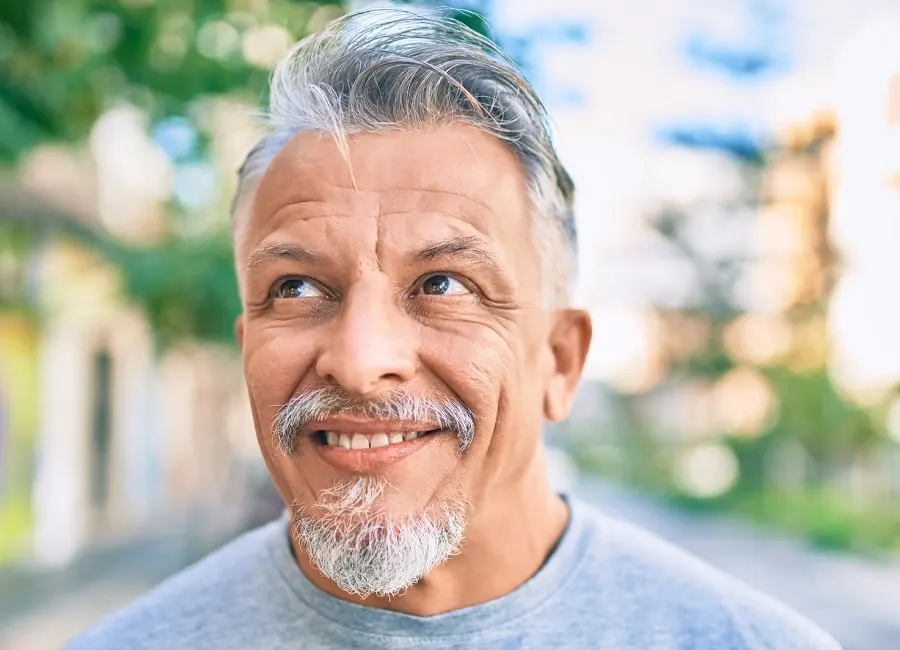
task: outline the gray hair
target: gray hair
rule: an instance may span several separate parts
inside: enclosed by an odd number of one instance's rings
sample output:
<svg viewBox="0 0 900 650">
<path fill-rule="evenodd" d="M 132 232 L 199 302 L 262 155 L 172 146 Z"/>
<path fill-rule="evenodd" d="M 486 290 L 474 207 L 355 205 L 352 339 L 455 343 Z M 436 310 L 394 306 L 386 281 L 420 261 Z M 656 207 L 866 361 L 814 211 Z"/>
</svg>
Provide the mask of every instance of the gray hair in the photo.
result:
<svg viewBox="0 0 900 650">
<path fill-rule="evenodd" d="M 379 502 L 388 484 L 384 476 L 361 476 L 351 482 L 339 483 L 319 493 L 314 504 L 307 506 L 295 501 L 291 507 L 292 533 L 318 570 L 344 591 L 364 598 L 370 595 L 395 596 L 417 583 L 433 569 L 457 553 L 463 542 L 467 516 L 467 503 L 459 497 L 445 498 L 419 515 L 404 517 L 393 517 L 382 513 Z"/>
<path fill-rule="evenodd" d="M 277 66 L 271 80 L 269 118 L 270 130 L 251 151 L 240 169 L 232 215 L 243 208 L 273 158 L 297 132 L 319 131 L 331 134 L 346 158 L 347 135 L 362 132 L 381 132 L 450 123 L 463 123 L 479 128 L 503 141 L 517 158 L 524 172 L 533 209 L 532 236 L 541 261 L 545 305 L 566 302 L 575 278 L 577 246 L 573 206 L 574 185 L 554 150 L 546 111 L 536 93 L 514 64 L 494 43 L 445 13 L 381 7 L 348 14 L 296 44 Z"/>
<path fill-rule="evenodd" d="M 273 437 L 277 446 L 288 455 L 296 453 L 297 436 L 310 426 L 334 416 L 345 415 L 359 415 L 370 419 L 428 423 L 441 430 L 456 433 L 459 448 L 460 453 L 467 451 L 473 443 L 475 434 L 475 417 L 471 410 L 459 400 L 451 396 L 443 397 L 421 396 L 398 391 L 384 395 L 377 401 L 362 401 L 354 398 L 338 386 L 326 386 L 294 396 L 278 410 L 273 425 Z"/>
</svg>

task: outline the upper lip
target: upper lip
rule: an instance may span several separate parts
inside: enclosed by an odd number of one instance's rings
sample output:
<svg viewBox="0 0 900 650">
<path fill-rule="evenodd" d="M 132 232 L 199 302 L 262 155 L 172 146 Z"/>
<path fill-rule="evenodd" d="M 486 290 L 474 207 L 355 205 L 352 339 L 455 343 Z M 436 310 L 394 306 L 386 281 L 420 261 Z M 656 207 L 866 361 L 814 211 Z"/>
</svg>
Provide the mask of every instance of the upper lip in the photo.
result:
<svg viewBox="0 0 900 650">
<path fill-rule="evenodd" d="M 337 433 L 360 433 L 365 434 L 388 433 L 426 432 L 435 430 L 437 426 L 432 422 L 416 422 L 393 420 L 386 420 L 340 417 L 311 422 L 305 429 L 305 433 L 310 434 L 322 431 L 331 431 Z"/>
</svg>

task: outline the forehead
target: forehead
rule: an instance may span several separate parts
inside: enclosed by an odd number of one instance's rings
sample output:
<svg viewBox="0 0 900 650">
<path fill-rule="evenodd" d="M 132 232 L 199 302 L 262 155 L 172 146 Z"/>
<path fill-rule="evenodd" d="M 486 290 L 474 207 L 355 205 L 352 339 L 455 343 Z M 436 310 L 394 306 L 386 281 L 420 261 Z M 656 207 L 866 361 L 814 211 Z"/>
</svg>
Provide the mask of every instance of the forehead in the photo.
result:
<svg viewBox="0 0 900 650">
<path fill-rule="evenodd" d="M 400 213 L 440 214 L 467 222 L 486 237 L 511 243 L 527 231 L 530 208 L 524 175 L 517 159 L 503 143 L 478 129 L 462 125 L 447 125 L 420 131 L 402 131 L 348 136 L 343 153 L 333 137 L 319 132 L 302 132 L 293 137 L 270 163 L 257 188 L 251 210 L 236 235 L 239 250 L 254 246 L 272 233 L 305 217 L 341 217 L 372 218 Z"/>
</svg>

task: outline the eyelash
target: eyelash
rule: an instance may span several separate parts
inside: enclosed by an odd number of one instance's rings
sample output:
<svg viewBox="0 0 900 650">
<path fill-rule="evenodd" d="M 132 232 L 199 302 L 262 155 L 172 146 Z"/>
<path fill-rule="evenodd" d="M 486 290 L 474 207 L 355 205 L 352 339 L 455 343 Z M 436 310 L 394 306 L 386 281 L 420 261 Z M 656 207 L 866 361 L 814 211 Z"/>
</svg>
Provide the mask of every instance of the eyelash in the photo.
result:
<svg viewBox="0 0 900 650">
<path fill-rule="evenodd" d="M 335 294 L 323 285 L 307 276 L 293 276 L 284 276 L 279 278 L 273 283 L 269 292 L 269 299 L 272 300 L 278 299 L 278 293 L 283 286 L 288 282 L 295 281 L 303 281 L 311 284 L 322 293 L 324 298 L 333 298 Z"/>
<path fill-rule="evenodd" d="M 432 271 L 422 275 L 413 283 L 413 287 L 420 289 L 424 281 L 431 277 L 438 275 L 443 275 L 455 280 L 461 284 L 473 295 L 481 297 L 483 295 L 479 287 L 469 279 L 456 273 L 448 271 Z M 426 295 L 422 294 L 425 297 L 431 297 Z M 408 295 L 412 295 L 411 291 Z"/>
</svg>

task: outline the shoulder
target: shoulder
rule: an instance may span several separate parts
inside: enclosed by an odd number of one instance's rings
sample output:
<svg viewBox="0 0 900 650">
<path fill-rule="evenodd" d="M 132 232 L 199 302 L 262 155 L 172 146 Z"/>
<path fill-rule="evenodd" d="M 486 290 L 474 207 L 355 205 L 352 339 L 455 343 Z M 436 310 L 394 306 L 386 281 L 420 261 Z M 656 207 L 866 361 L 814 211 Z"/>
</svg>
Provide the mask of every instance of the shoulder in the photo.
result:
<svg viewBox="0 0 900 650">
<path fill-rule="evenodd" d="M 265 526 L 245 534 L 169 579 L 125 608 L 116 612 L 69 643 L 65 650 L 102 650 L 125 647 L 134 650 L 224 647 L 220 643 L 227 638 L 232 643 L 248 633 L 245 622 L 259 619 L 262 607 L 270 606 L 280 584 L 275 566 L 269 556 L 268 540 L 278 533 L 280 522 L 273 522 Z"/>
<path fill-rule="evenodd" d="M 667 630 L 667 634 L 679 640 L 677 647 L 716 647 L 729 650 L 759 650 L 771 648 L 782 650 L 840 650 L 839 644 L 808 620 L 784 605 L 652 534 L 627 523 L 607 516 L 585 504 L 578 503 L 579 514 L 584 520 L 590 542 L 579 579 L 586 589 L 591 582 L 607 593 L 606 602 L 614 600 L 621 621 L 629 620 L 637 627 L 653 627 Z"/>
</svg>

